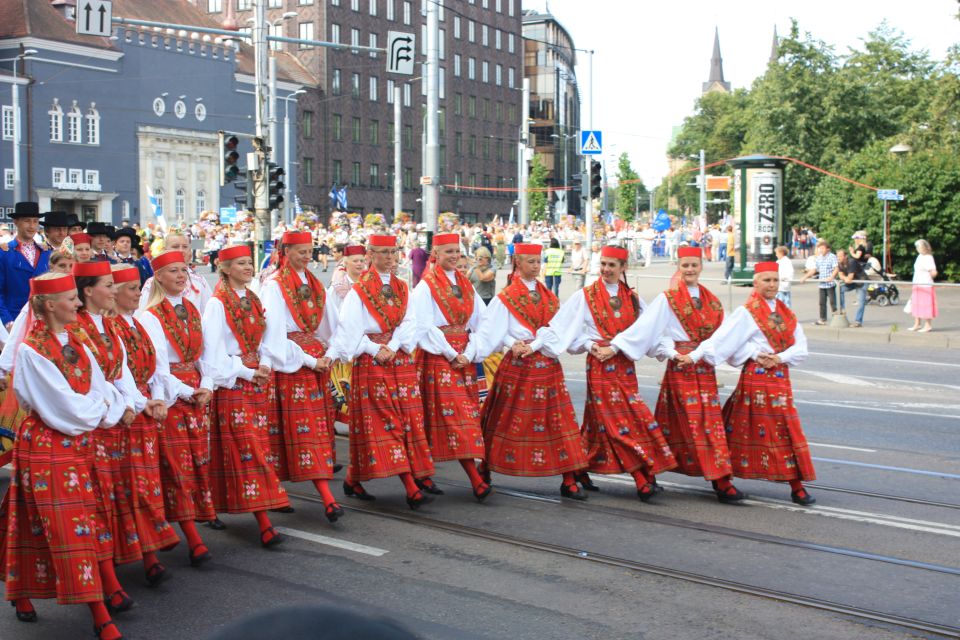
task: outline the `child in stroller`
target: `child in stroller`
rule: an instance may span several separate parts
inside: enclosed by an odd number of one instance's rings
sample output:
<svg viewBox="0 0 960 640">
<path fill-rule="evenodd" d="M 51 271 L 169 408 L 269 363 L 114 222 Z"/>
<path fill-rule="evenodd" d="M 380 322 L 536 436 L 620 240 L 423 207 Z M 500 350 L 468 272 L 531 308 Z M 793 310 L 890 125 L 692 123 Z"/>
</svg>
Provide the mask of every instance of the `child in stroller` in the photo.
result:
<svg viewBox="0 0 960 640">
<path fill-rule="evenodd" d="M 868 304 L 875 301 L 879 306 L 884 307 L 892 304 L 896 305 L 899 301 L 899 293 L 896 285 L 892 283 L 891 274 L 884 273 L 880 264 L 876 257 L 871 255 L 868 259 L 865 271 L 867 278 L 871 280 L 877 280 L 867 285 L 866 299 Z"/>
</svg>

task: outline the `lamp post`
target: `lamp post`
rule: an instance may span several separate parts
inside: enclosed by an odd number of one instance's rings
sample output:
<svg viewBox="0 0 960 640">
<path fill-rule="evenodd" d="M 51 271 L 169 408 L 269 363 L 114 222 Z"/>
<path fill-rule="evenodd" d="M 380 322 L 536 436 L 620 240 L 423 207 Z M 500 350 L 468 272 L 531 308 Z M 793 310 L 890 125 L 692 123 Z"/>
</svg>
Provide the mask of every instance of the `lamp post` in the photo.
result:
<svg viewBox="0 0 960 640">
<path fill-rule="evenodd" d="M 568 157 L 568 141 L 577 135 L 576 133 L 573 134 L 551 134 L 551 138 L 559 140 L 561 144 L 561 151 L 563 155 L 563 191 L 566 205 L 566 209 L 564 213 L 569 213 L 569 195 L 567 191 L 568 183 L 568 167 L 567 163 Z M 559 223 L 559 214 L 558 212 L 556 222 Z M 562 123 L 560 126 L 565 127 Z"/>
<path fill-rule="evenodd" d="M 285 104 L 284 129 L 284 174 L 288 182 L 291 182 L 290 163 L 290 137 L 289 104 L 292 98 L 295 101 L 295 96 L 305 94 L 307 90 L 301 89 L 287 95 L 284 100 Z M 285 213 L 284 220 L 287 225 L 291 222 L 291 202 L 288 198 L 284 203 Z M 294 185 L 299 189 L 299 181 L 293 181 Z"/>
<path fill-rule="evenodd" d="M 884 199 L 883 220 L 883 238 L 884 248 L 882 269 L 884 273 L 888 273 L 888 265 L 892 267 L 891 250 L 891 239 L 889 213 L 889 201 Z M 902 155 L 908 153 L 913 150 L 908 144 L 900 143 L 888 149 L 893 154 L 898 158 L 899 166 L 902 170 Z"/>
<path fill-rule="evenodd" d="M 25 58 L 35 55 L 39 52 L 34 49 L 26 49 L 12 59 L 13 63 L 13 81 L 11 87 L 13 111 L 13 201 L 18 203 L 21 199 L 20 145 L 21 135 L 19 101 L 19 86 L 17 82 L 18 76 L 18 63 Z"/>
</svg>

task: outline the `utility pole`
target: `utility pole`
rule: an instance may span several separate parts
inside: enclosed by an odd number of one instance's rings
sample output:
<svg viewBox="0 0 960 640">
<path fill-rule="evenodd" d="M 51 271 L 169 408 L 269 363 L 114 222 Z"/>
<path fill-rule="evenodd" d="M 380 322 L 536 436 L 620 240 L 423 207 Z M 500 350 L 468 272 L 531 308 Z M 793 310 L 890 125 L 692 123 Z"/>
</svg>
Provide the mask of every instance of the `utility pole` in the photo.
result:
<svg viewBox="0 0 960 640">
<path fill-rule="evenodd" d="M 530 82 L 529 78 L 523 78 L 522 105 L 521 112 L 522 116 L 521 131 L 519 146 L 519 173 L 518 178 L 519 220 L 521 224 L 529 224 L 530 219 L 528 191 L 529 166 L 527 155 L 529 136 L 529 120 Z"/>
<path fill-rule="evenodd" d="M 394 108 L 394 137 L 393 141 L 394 151 L 393 189 L 394 209 L 394 219 L 402 210 L 402 189 L 401 156 L 401 116 L 402 112 L 401 97 L 401 87 L 399 83 L 395 83 L 393 92 Z"/>
<path fill-rule="evenodd" d="M 586 200 L 585 214 L 586 230 L 586 239 L 584 244 L 585 258 L 587 264 L 590 265 L 594 232 L 593 229 L 593 201 L 590 191 L 589 160 L 589 156 L 581 156 L 581 165 L 584 178 L 582 183 L 587 186 L 585 192 Z M 589 117 L 589 128 L 593 131 L 593 56 L 594 50 L 589 50 L 588 55 L 589 78 L 588 93 Z"/>
<path fill-rule="evenodd" d="M 268 52 L 268 83 L 269 97 L 268 101 L 269 125 L 268 130 L 269 162 L 276 162 L 278 134 L 277 129 L 278 124 L 277 119 L 277 61 L 275 56 Z M 277 225 L 279 212 L 275 209 L 270 209 L 270 230 L 275 229 Z"/>
<path fill-rule="evenodd" d="M 423 212 L 423 221 L 428 232 L 436 232 L 439 212 L 439 177 L 440 173 L 439 158 L 439 2 L 426 2 L 426 46 L 427 52 L 426 73 L 426 142 L 423 149 L 425 170 L 422 188 Z"/>
<path fill-rule="evenodd" d="M 268 183 L 269 178 L 267 149 L 269 145 L 268 131 L 265 115 L 265 91 L 267 47 L 265 32 L 266 21 L 265 14 L 265 0 L 255 0 L 255 16 L 253 28 L 253 39 L 255 63 L 255 74 L 256 132 L 253 144 L 257 160 L 256 167 L 248 167 L 250 186 L 253 190 L 254 199 L 257 248 L 255 264 L 259 265 L 262 260 L 259 253 L 271 236 Z"/>
</svg>

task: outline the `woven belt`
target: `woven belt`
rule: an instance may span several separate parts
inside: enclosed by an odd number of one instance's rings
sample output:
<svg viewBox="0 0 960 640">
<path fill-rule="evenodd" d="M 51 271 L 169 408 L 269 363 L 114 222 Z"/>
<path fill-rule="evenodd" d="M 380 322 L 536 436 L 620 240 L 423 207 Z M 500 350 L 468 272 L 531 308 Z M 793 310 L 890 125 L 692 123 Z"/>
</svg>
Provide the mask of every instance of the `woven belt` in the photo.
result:
<svg viewBox="0 0 960 640">
<path fill-rule="evenodd" d="M 259 366 L 259 356 L 256 352 L 252 352 L 241 356 L 241 362 L 247 367 L 251 369 L 257 369 Z"/>
<path fill-rule="evenodd" d="M 374 343 L 382 345 L 386 345 L 392 338 L 394 333 L 392 330 L 387 332 L 381 333 L 371 334 L 367 334 L 367 337 Z"/>
<path fill-rule="evenodd" d="M 198 373 L 194 362 L 190 362 L 185 363 L 183 362 L 178 362 L 174 363 L 172 362 L 169 364 L 171 373 L 178 374 Z"/>
<path fill-rule="evenodd" d="M 467 330 L 467 325 L 463 324 L 464 325 L 445 325 L 438 328 L 446 335 L 455 335 L 466 334 Z"/>
</svg>

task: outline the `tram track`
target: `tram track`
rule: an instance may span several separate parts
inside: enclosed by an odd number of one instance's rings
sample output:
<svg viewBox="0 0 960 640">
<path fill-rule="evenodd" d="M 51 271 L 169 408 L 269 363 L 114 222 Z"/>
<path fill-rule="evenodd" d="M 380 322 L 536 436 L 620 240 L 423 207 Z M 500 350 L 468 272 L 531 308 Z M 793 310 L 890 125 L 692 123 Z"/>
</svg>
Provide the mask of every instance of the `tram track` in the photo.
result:
<svg viewBox="0 0 960 640">
<path fill-rule="evenodd" d="M 824 485 L 813 483 L 805 483 L 807 487 L 815 489 L 861 496 L 898 502 L 941 508 L 960 510 L 960 504 L 928 500 L 906 496 L 899 496 L 869 491 Z"/>
<path fill-rule="evenodd" d="M 388 508 L 376 508 L 364 505 L 343 505 L 347 510 L 420 527 L 444 531 L 453 534 L 512 546 L 650 575 L 665 577 L 775 601 L 843 615 L 862 620 L 940 636 L 947 638 L 960 638 L 960 627 L 951 626 L 850 605 L 838 602 L 753 585 L 746 583 L 603 554 L 592 553 L 586 550 L 497 532 Z M 322 499 L 318 496 L 288 492 L 291 498 L 322 505 Z"/>
</svg>

